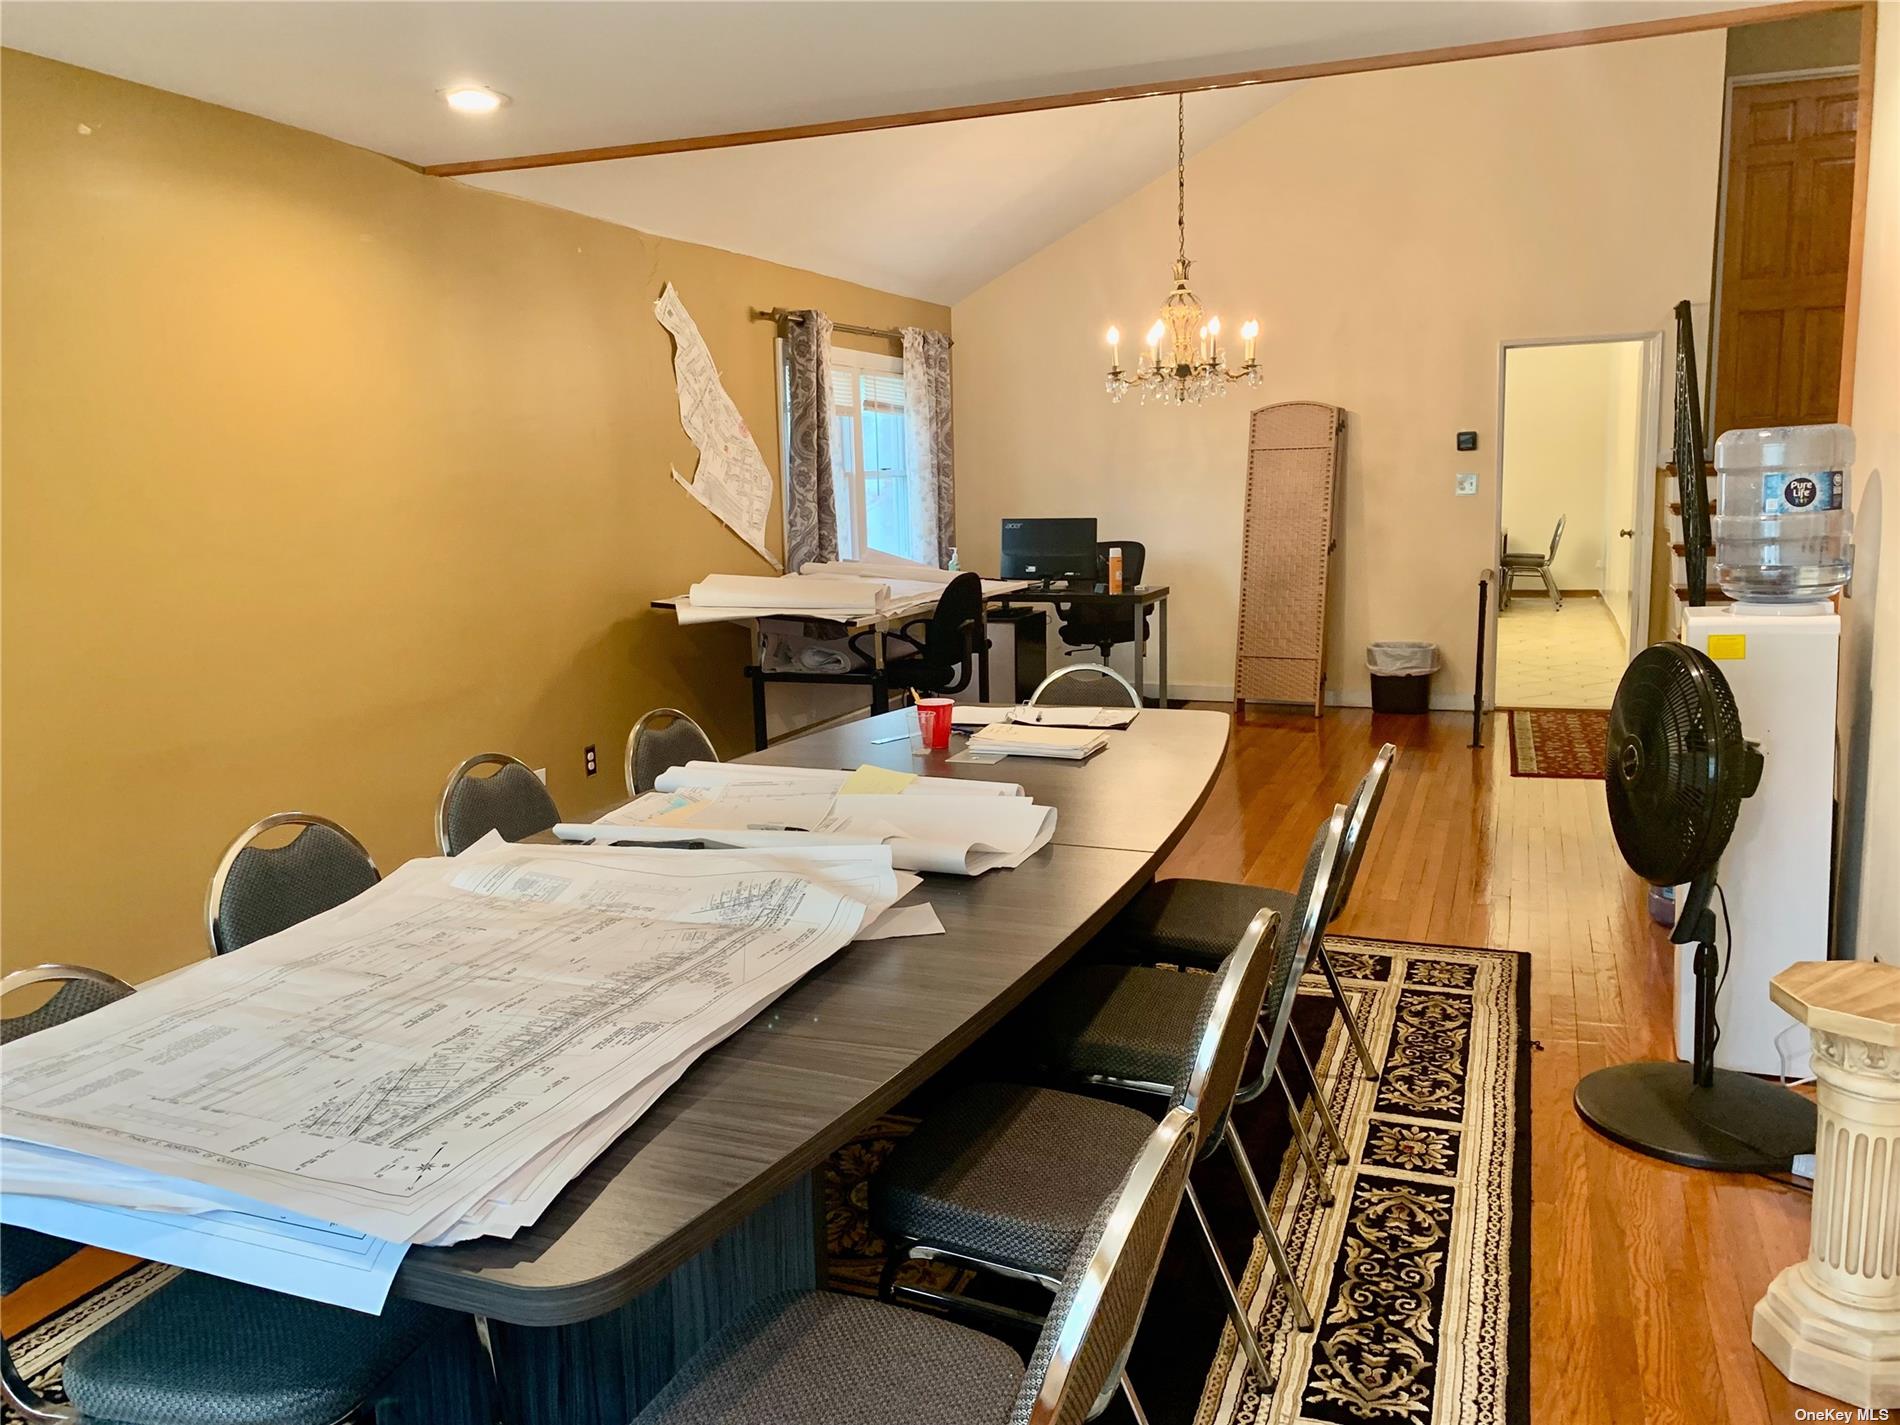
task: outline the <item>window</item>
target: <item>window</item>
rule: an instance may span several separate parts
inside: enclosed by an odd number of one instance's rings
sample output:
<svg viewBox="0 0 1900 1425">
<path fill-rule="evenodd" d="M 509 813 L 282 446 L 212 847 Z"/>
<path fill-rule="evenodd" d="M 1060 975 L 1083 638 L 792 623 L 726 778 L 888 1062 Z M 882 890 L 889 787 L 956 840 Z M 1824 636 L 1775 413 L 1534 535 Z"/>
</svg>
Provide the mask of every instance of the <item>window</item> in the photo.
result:
<svg viewBox="0 0 1900 1425">
<path fill-rule="evenodd" d="M 833 347 L 830 352 L 832 396 L 834 485 L 840 558 L 862 559 L 879 553 L 929 561 L 934 552 L 919 549 L 913 507 L 914 492 L 908 462 L 907 422 L 901 360 L 894 357 Z"/>
</svg>

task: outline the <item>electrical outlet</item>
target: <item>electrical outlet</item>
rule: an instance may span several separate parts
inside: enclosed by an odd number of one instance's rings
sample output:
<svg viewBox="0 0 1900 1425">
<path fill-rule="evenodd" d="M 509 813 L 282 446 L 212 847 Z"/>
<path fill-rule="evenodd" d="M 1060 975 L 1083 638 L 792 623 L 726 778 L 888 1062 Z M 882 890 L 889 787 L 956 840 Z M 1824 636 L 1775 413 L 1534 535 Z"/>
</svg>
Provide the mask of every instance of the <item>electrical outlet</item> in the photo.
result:
<svg viewBox="0 0 1900 1425">
<path fill-rule="evenodd" d="M 1471 496 L 1476 494 L 1478 490 L 1478 475 L 1473 472 L 1458 472 L 1455 477 L 1455 494 L 1459 496 Z"/>
<path fill-rule="evenodd" d="M 598 763 L 596 747 L 593 743 L 584 748 L 584 758 L 585 772 L 587 776 L 594 776 L 598 770 Z"/>
</svg>

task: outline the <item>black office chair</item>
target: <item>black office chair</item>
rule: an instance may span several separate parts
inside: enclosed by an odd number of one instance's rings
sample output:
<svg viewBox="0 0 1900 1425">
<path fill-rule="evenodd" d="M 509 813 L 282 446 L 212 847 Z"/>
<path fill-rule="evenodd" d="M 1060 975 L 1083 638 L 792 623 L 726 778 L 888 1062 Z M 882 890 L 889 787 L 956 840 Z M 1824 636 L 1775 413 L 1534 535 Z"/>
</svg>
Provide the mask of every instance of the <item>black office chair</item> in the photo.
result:
<svg viewBox="0 0 1900 1425">
<path fill-rule="evenodd" d="M 1087 648 L 1098 649 L 1105 664 L 1114 645 L 1134 642 L 1132 623 L 1122 609 L 1092 604 L 1056 605 L 1060 622 L 1059 635 L 1071 652 Z M 1118 547 L 1122 552 L 1122 583 L 1125 591 L 1140 585 L 1145 565 L 1145 546 L 1140 542 L 1124 540 L 1098 541 L 1096 582 L 1107 590 L 1109 550 Z M 1149 632 L 1149 615 L 1144 611 L 1142 618 L 1142 637 L 1145 642 Z"/>
<path fill-rule="evenodd" d="M 885 637 L 899 639 L 916 649 L 916 653 L 885 661 L 886 678 L 890 687 L 932 695 L 956 694 L 968 687 L 978 648 L 977 629 L 983 598 L 981 578 L 976 572 L 965 572 L 946 585 L 932 614 L 886 632 Z M 859 641 L 878 636 L 875 630 L 852 636 L 850 645 L 867 667 L 874 665 L 874 655 Z M 921 639 L 910 630 L 923 629 Z"/>
</svg>

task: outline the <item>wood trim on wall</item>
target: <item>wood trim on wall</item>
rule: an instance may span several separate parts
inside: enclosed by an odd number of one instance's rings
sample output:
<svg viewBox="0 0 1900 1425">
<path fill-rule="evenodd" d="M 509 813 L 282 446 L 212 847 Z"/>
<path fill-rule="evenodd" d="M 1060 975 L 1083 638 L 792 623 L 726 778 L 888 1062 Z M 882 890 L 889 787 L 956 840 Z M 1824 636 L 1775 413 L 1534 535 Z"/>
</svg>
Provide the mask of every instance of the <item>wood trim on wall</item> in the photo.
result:
<svg viewBox="0 0 1900 1425">
<path fill-rule="evenodd" d="M 1872 20 L 1859 0 L 1781 0 L 1777 3 L 1487 42 L 1268 68 L 1188 79 L 798 125 L 425 166 L 422 172 L 437 177 L 454 177 L 736 147 L 1042 111 L 1099 103 L 1412 67 L 1706 31 L 1777 21 L 1830 10 L 1863 8 L 1862 67 L 1864 92 L 1870 95 Z"/>
<path fill-rule="evenodd" d="M 1838 421 L 1844 425 L 1852 422 L 1858 332 L 1861 302 L 1863 257 L 1872 132 L 1877 4 L 1862 4 L 1861 14 L 1854 181 L 1846 282 Z"/>
</svg>

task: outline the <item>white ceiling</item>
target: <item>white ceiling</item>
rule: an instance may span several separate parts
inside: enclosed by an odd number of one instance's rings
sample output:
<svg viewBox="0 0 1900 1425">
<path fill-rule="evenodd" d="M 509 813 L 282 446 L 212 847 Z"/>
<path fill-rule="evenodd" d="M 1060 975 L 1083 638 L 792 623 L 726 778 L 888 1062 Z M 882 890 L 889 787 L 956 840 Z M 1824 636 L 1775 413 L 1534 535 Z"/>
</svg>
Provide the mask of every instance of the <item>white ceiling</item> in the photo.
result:
<svg viewBox="0 0 1900 1425">
<path fill-rule="evenodd" d="M 256 114 L 424 165 L 930 109 L 1599 26 L 1733 6 L 1737 0 L 1139 0 L 883 0 L 435 0 L 5 0 L 0 5 L 0 43 Z M 446 109 L 438 91 L 464 82 L 490 86 L 513 98 L 498 114 L 471 118 Z"/>
<path fill-rule="evenodd" d="M 1171 97 L 764 145 L 484 175 L 466 181 L 669 237 L 715 246 L 929 300 L 952 304 L 1174 166 L 1176 105 Z M 1275 85 L 1197 94 L 1187 99 L 1189 151 L 1203 147 L 1270 107 L 1298 85 Z M 1172 248 L 1172 234 L 1156 232 L 1157 251 Z"/>
<path fill-rule="evenodd" d="M 267 0 L 0 0 L 0 43 L 266 117 L 423 165 L 857 118 L 1500 39 L 1733 7 L 1738 0 L 905 0 Z M 953 302 L 1172 167 L 1172 101 L 1143 100 L 772 144 L 487 175 L 471 182 L 638 228 L 939 301 Z M 1284 85 L 1199 94 L 1188 98 L 1190 152 L 1214 141 L 1298 88 Z M 473 82 L 511 96 L 499 113 L 473 117 L 448 110 L 439 91 Z"/>
</svg>

